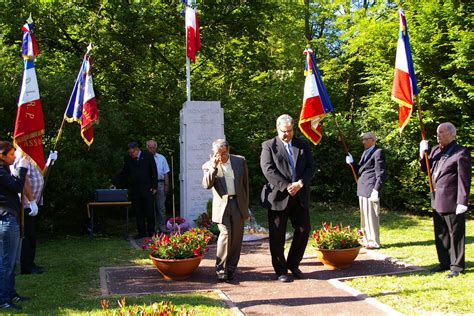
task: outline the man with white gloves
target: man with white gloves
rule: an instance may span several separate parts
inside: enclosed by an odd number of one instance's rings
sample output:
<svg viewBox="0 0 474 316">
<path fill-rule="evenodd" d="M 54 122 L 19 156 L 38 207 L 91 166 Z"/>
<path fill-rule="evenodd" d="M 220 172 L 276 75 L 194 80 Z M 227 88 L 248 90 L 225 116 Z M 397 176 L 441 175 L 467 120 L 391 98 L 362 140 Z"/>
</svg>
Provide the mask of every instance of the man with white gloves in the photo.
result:
<svg viewBox="0 0 474 316">
<path fill-rule="evenodd" d="M 447 277 L 452 278 L 458 276 L 465 268 L 465 213 L 468 207 L 471 179 L 471 157 L 469 149 L 455 143 L 456 129 L 452 123 L 447 122 L 439 125 L 437 129 L 437 137 L 438 145 L 434 146 L 429 155 L 429 163 L 433 188 L 431 205 L 434 210 L 433 217 L 436 249 L 440 264 L 430 271 L 437 272 L 451 270 Z M 423 153 L 429 149 L 427 140 L 421 140 L 420 145 L 420 169 L 426 173 L 427 168 Z"/>
<path fill-rule="evenodd" d="M 34 262 L 36 253 L 36 237 L 35 218 L 39 211 L 38 205 L 42 205 L 42 193 L 44 186 L 44 179 L 39 169 L 29 163 L 23 194 L 23 204 L 24 214 L 30 215 L 24 217 L 24 237 L 22 240 L 21 254 L 20 258 L 21 274 L 39 274 L 43 272 Z M 24 159 L 21 150 L 17 149 L 15 152 L 16 161 L 11 167 L 12 174 L 17 173 L 19 168 L 18 163 L 21 159 Z M 57 151 L 51 151 L 46 164 L 46 168 L 53 164 L 57 158 Z"/>
<path fill-rule="evenodd" d="M 359 198 L 359 202 L 361 215 L 361 229 L 364 233 L 363 240 L 363 246 L 369 249 L 376 249 L 380 248 L 379 220 L 380 214 L 380 204 L 379 193 L 381 190 L 386 176 L 384 153 L 382 149 L 376 145 L 376 137 L 372 132 L 368 132 L 362 135 L 362 142 L 365 149 L 358 164 L 355 163 L 350 152 L 346 157 L 346 163 L 354 166 L 358 174 L 357 190 L 357 194 Z"/>
</svg>

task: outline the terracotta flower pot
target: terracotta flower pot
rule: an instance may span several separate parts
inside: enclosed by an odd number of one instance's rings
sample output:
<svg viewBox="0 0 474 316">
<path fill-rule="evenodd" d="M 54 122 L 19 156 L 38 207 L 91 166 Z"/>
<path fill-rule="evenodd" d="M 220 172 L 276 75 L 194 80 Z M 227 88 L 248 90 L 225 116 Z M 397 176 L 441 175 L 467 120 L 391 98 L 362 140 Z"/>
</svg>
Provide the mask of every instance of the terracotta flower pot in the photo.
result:
<svg viewBox="0 0 474 316">
<path fill-rule="evenodd" d="M 349 268 L 352 264 L 356 257 L 358 256 L 361 246 L 355 248 L 341 249 L 327 250 L 329 249 L 317 249 L 316 252 L 318 258 L 324 265 L 326 267 L 330 269 L 342 269 Z"/>
<path fill-rule="evenodd" d="M 186 259 L 162 259 L 154 257 L 150 255 L 150 258 L 155 266 L 158 270 L 163 276 L 165 280 L 183 280 L 189 278 L 193 272 L 197 269 L 204 255 L 197 257 L 190 258 Z"/>
</svg>

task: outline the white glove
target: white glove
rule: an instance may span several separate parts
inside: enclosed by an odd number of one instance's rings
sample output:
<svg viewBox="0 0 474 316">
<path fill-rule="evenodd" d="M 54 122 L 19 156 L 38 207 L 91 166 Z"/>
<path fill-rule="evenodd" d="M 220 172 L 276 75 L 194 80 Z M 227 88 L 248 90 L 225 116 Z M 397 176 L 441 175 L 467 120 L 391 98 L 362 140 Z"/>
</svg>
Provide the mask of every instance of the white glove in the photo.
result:
<svg viewBox="0 0 474 316">
<path fill-rule="evenodd" d="M 369 201 L 374 202 L 378 202 L 379 200 L 379 193 L 378 191 L 374 189 L 374 191 L 373 189 L 369 198 Z"/>
<path fill-rule="evenodd" d="M 423 159 L 425 151 L 428 151 L 429 145 L 427 140 L 422 140 L 420 143 L 419 149 L 419 153 L 420 159 Z"/>
<path fill-rule="evenodd" d="M 17 148 L 14 153 L 14 155 L 17 160 L 21 159 L 23 155 L 21 150 L 18 148 Z"/>
<path fill-rule="evenodd" d="M 36 202 L 34 201 L 29 201 L 29 202 L 27 207 L 31 209 L 30 214 L 29 212 L 29 216 L 33 216 L 32 217 L 37 215 L 38 213 L 38 207 Z"/>
<path fill-rule="evenodd" d="M 56 161 L 58 156 L 58 152 L 56 151 L 50 151 L 50 153 L 47 160 L 46 165 L 47 166 L 53 165 L 55 161 Z"/>
<path fill-rule="evenodd" d="M 461 204 L 457 204 L 456 211 L 456 215 L 462 214 L 466 212 L 468 208 L 467 206 Z"/>
<path fill-rule="evenodd" d="M 346 159 L 346 163 L 348 164 L 352 164 L 354 161 L 352 156 L 348 151 L 348 153 L 345 159 Z"/>
<path fill-rule="evenodd" d="M 30 163 L 28 159 L 24 157 L 20 158 L 20 159 L 18 163 L 18 167 L 23 168 L 29 169 L 30 165 Z"/>
</svg>

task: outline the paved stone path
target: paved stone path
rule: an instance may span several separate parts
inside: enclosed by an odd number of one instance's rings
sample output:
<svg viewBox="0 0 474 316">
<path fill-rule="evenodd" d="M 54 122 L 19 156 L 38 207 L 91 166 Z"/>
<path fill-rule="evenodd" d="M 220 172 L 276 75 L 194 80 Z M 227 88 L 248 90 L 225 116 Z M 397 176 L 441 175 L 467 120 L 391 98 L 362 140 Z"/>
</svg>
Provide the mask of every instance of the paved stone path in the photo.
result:
<svg viewBox="0 0 474 316">
<path fill-rule="evenodd" d="M 215 290 L 224 294 L 220 296 L 228 299 L 227 303 L 238 313 L 243 313 L 247 315 L 268 315 L 272 314 L 299 315 L 368 315 L 398 314 L 391 308 L 352 289 L 339 280 L 368 275 L 404 273 L 414 271 L 417 267 L 408 267 L 384 260 L 382 255 L 377 256 L 375 252 L 363 249 L 351 268 L 343 270 L 328 270 L 314 257 L 305 257 L 299 267 L 308 277 L 304 280 L 295 280 L 290 283 L 283 283 L 276 281 L 272 266 L 267 241 L 244 243 L 237 275 L 234 283 L 217 283 L 214 270 L 215 258 L 215 246 L 211 246 L 197 271 L 186 281 L 165 281 L 154 266 L 133 266 L 101 268 L 101 286 L 103 295 L 120 294 L 124 295 L 169 292 Z"/>
</svg>

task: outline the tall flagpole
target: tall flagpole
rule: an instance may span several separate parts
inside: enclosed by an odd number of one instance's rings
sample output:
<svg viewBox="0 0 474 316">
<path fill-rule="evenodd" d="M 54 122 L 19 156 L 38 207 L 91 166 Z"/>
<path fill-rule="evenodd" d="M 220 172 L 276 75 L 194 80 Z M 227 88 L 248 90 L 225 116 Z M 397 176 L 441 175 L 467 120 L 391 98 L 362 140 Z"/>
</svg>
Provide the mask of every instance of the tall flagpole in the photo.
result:
<svg viewBox="0 0 474 316">
<path fill-rule="evenodd" d="M 189 57 L 186 57 L 186 87 L 187 101 L 191 101 L 191 91 L 190 74 L 190 61 Z M 187 35 L 186 36 L 187 38 Z M 187 47 L 187 44 L 186 45 Z"/>
</svg>

